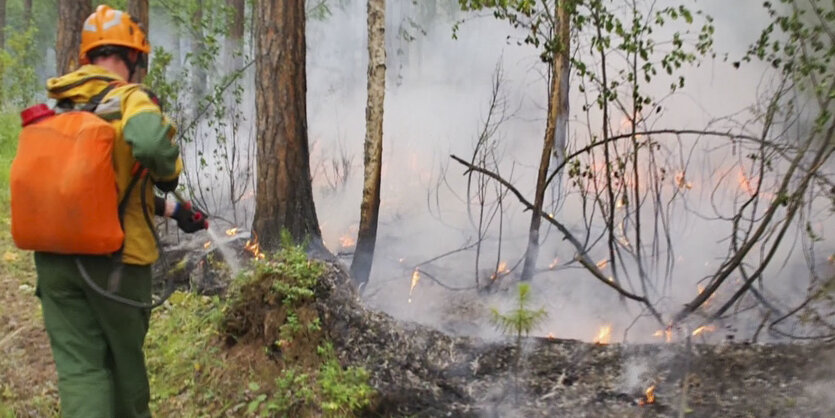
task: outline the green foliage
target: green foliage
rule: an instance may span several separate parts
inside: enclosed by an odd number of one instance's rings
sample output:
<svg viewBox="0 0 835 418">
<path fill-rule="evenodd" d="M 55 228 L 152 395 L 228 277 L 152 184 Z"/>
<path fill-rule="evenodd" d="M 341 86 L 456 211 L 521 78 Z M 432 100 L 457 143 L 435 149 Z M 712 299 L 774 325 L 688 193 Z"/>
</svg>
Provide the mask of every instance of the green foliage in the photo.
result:
<svg viewBox="0 0 835 418">
<path fill-rule="evenodd" d="M 324 361 L 319 370 L 317 385 L 321 394 L 321 407 L 326 416 L 346 416 L 365 407 L 369 404 L 374 393 L 373 389 L 368 385 L 369 376 L 368 372 L 361 368 L 351 366 L 344 369 L 339 362 L 330 343 L 318 347 L 318 353 Z"/>
<path fill-rule="evenodd" d="M 16 112 L 2 112 L 0 115 L 0 187 L 2 187 L 2 194 L 0 194 L 0 206 L 4 208 L 4 212 L 8 213 L 9 195 L 9 176 L 11 164 L 17 149 L 17 141 L 20 130 L 20 118 Z"/>
<path fill-rule="evenodd" d="M 186 391 L 193 393 L 197 396 L 208 396 L 206 392 L 201 391 L 200 384 L 196 379 L 206 369 L 223 367 L 222 359 L 219 355 L 219 347 L 211 343 L 219 336 L 218 325 L 222 317 L 222 304 L 219 299 L 200 296 L 192 293 L 175 292 L 163 307 L 154 311 L 152 321 L 145 345 L 146 359 L 152 391 L 152 406 Z"/>
<path fill-rule="evenodd" d="M 530 301 L 530 284 L 523 283 L 518 285 L 517 308 L 504 314 L 500 313 L 497 309 L 491 308 L 491 319 L 495 326 L 504 333 L 516 335 L 518 340 L 523 335 L 528 335 L 534 329 L 546 318 L 547 314 L 543 308 L 535 310 L 529 309 Z"/>
<path fill-rule="evenodd" d="M 40 55 L 37 50 L 35 44 L 37 32 L 37 28 L 33 26 L 26 31 L 14 32 L 9 36 L 6 43 L 7 49 L 0 52 L 0 68 L 2 76 L 4 102 L 12 104 L 15 109 L 29 107 L 41 88 L 35 70 L 35 65 Z"/>
</svg>

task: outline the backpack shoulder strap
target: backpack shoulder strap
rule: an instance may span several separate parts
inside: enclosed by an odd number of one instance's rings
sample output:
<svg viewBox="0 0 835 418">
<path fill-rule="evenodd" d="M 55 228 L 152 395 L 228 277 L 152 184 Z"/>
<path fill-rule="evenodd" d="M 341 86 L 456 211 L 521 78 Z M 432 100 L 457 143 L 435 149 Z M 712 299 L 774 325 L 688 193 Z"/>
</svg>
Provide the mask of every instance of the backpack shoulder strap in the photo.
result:
<svg viewBox="0 0 835 418">
<path fill-rule="evenodd" d="M 117 81 L 109 83 L 107 87 L 91 98 L 86 104 L 82 106 L 80 110 L 90 112 L 94 112 L 101 103 L 104 98 L 115 88 L 125 84 Z"/>
</svg>

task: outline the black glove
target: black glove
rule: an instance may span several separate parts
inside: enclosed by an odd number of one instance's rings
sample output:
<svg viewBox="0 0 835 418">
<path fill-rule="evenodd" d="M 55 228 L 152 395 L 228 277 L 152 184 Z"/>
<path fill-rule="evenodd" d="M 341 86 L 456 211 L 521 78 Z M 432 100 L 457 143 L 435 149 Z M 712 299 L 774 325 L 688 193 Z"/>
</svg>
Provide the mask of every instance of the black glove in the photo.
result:
<svg viewBox="0 0 835 418">
<path fill-rule="evenodd" d="M 168 193 L 172 192 L 177 189 L 178 183 L 178 178 L 174 178 L 173 180 L 167 181 L 155 181 L 154 184 L 160 191 L 164 193 Z"/>
<path fill-rule="evenodd" d="M 206 214 L 198 209 L 196 209 L 188 202 L 184 203 L 178 203 L 171 217 L 176 220 L 179 228 L 186 233 L 193 233 L 203 229 L 208 229 L 208 223 Z"/>
</svg>

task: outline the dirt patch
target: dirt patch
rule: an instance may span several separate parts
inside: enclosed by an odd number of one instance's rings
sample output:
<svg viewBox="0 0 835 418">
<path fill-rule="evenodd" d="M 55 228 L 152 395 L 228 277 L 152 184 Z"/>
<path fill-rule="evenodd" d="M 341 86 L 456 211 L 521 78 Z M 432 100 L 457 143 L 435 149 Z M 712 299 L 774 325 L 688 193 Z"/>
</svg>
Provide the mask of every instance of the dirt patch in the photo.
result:
<svg viewBox="0 0 835 418">
<path fill-rule="evenodd" d="M 4 405 L 13 412 L 15 417 L 44 417 L 58 415 L 57 377 L 48 340 L 40 314 L 40 303 L 34 294 L 35 276 L 19 266 L 12 266 L 9 259 L 0 271 L 0 405 Z M 18 252 L 11 252 L 16 256 L 11 258 L 26 257 L 31 255 Z M 14 260 L 21 264 L 29 261 Z"/>
</svg>

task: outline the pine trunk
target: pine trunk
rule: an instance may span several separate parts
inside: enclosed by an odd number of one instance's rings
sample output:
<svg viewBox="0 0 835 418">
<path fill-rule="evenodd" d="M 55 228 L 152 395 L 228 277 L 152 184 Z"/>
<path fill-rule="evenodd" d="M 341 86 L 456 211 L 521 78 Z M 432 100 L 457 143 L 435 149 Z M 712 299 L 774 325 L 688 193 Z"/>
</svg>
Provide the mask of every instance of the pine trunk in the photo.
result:
<svg viewBox="0 0 835 418">
<path fill-rule="evenodd" d="M 385 0 L 367 0 L 368 50 L 369 57 L 368 70 L 366 121 L 366 134 L 364 148 L 364 181 L 359 228 L 356 249 L 351 267 L 352 276 L 359 285 L 365 284 L 369 279 L 375 247 L 379 214 L 381 185 L 381 173 L 383 142 L 383 124 L 386 66 L 385 31 Z"/>
<path fill-rule="evenodd" d="M 149 0 L 129 0 L 128 5 L 128 13 L 139 21 L 147 36 L 149 33 Z M 136 83 L 142 83 L 147 73 L 147 68 L 138 68 L 136 70 L 132 81 Z"/>
<path fill-rule="evenodd" d="M 32 23 L 32 0 L 24 0 L 23 11 L 23 20 L 24 26 L 27 30 Z M 5 0 L 3 2 L 5 5 Z"/>
<path fill-rule="evenodd" d="M 64 74 L 73 71 L 78 67 L 79 61 L 79 52 L 83 22 L 93 11 L 90 0 L 58 0 L 58 20 L 56 42 L 56 52 L 57 74 Z"/>
<path fill-rule="evenodd" d="M 258 0 L 256 24 L 256 66 L 257 192 L 253 229 L 265 250 L 276 250 L 280 245 L 280 233 L 286 229 L 298 243 L 310 238 L 311 245 L 321 247 L 321 237 L 313 199 L 309 162 L 306 105 L 306 67 L 305 0 Z"/>
<path fill-rule="evenodd" d="M 548 107 L 548 116 L 535 193 L 534 208 L 531 212 L 531 218 L 528 247 L 526 251 L 521 280 L 528 280 L 532 278 L 536 268 L 539 246 L 539 232 L 541 224 L 541 212 L 544 202 L 546 183 L 551 158 L 555 150 L 555 143 L 560 143 L 564 148 L 566 134 L 568 111 L 568 89 L 570 42 L 570 21 L 564 0 L 558 1 L 556 13 L 559 43 L 557 48 L 554 52 L 551 68 Z M 556 155 L 563 155 L 564 151 L 558 150 Z"/>
<path fill-rule="evenodd" d="M 227 0 L 227 5 L 234 13 L 233 19 L 229 31 L 229 38 L 240 43 L 242 41 L 245 29 L 245 0 Z"/>
</svg>

